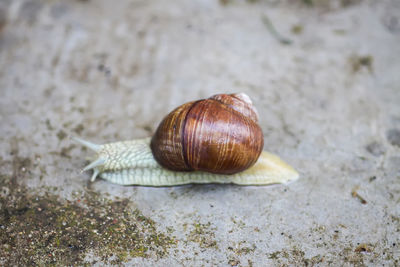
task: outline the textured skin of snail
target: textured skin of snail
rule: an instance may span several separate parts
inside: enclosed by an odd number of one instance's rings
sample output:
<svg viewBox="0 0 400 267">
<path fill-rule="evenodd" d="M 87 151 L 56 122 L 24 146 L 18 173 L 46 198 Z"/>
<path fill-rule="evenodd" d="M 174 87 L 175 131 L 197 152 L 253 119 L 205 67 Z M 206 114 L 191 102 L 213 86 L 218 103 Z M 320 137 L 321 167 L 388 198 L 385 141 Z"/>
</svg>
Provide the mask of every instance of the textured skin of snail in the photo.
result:
<svg viewBox="0 0 400 267">
<path fill-rule="evenodd" d="M 298 179 L 299 175 L 294 169 L 283 161 L 277 156 L 267 152 L 263 151 L 255 164 L 248 169 L 238 173 L 229 175 L 208 173 L 199 171 L 189 172 L 180 172 L 168 170 L 160 165 L 154 158 L 150 146 L 150 138 L 141 139 L 130 141 L 118 142 L 101 145 L 91 143 L 75 137 L 74 140 L 91 149 L 97 153 L 96 159 L 82 170 L 85 171 L 93 169 L 93 173 L 91 181 L 95 181 L 97 176 L 116 184 L 125 185 L 160 186 L 171 186 L 195 183 L 201 184 L 210 183 L 229 183 L 241 185 L 263 185 L 281 183 L 286 183 Z"/>
</svg>

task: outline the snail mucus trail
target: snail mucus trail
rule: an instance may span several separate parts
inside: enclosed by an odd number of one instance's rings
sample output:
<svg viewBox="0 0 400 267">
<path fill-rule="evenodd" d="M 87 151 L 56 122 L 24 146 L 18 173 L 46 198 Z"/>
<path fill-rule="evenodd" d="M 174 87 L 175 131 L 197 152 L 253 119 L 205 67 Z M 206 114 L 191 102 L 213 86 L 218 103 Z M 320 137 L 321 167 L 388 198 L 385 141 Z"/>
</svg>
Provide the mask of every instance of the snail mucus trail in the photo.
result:
<svg viewBox="0 0 400 267">
<path fill-rule="evenodd" d="M 77 138 L 73 139 L 97 153 L 97 158 L 82 170 L 85 171 L 93 169 L 92 182 L 98 176 L 113 183 L 124 185 L 170 186 L 194 183 L 230 183 L 242 185 L 262 185 L 278 183 L 285 183 L 296 179 L 300 176 L 296 171 L 277 156 L 262 150 L 264 144 L 262 131 L 258 123 L 258 115 L 249 97 L 243 93 L 238 94 L 219 94 L 206 99 L 191 102 L 181 105 L 170 113 L 163 119 L 152 138 L 147 138 L 99 145 Z"/>
</svg>

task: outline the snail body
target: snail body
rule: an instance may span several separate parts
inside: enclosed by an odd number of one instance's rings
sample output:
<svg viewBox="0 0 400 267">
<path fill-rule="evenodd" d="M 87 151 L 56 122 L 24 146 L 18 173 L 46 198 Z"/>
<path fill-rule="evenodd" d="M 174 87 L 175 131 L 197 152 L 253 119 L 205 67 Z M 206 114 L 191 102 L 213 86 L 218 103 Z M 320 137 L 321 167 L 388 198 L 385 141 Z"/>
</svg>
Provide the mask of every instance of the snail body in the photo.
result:
<svg viewBox="0 0 400 267">
<path fill-rule="evenodd" d="M 258 124 L 258 115 L 248 96 L 244 94 L 234 94 L 230 95 L 220 94 L 207 99 L 186 103 L 175 109 L 163 119 L 152 138 L 138 139 L 136 140 L 97 145 L 75 137 L 76 141 L 93 150 L 97 153 L 97 159 L 84 168 L 83 171 L 93 169 L 92 182 L 97 176 L 114 183 L 124 185 L 171 186 L 192 183 L 231 183 L 245 185 L 262 185 L 274 183 L 284 183 L 298 178 L 298 173 L 278 157 L 262 150 L 264 142 L 261 129 Z"/>
</svg>

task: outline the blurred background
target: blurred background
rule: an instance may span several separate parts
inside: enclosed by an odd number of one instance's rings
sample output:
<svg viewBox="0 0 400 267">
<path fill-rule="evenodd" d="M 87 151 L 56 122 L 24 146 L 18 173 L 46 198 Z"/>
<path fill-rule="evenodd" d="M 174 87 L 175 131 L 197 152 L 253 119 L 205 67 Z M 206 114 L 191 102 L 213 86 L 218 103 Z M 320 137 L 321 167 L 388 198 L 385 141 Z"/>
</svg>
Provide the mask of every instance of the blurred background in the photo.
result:
<svg viewBox="0 0 400 267">
<path fill-rule="evenodd" d="M 398 265 L 400 257 L 400 0 L 198 0 L 194 1 L 128 0 L 0 0 L 0 264 L 6 265 L 116 264 L 214 266 L 357 265 Z M 126 187 L 114 185 L 100 179 L 92 184 L 88 182 L 90 173 L 79 173 L 91 152 L 70 141 L 72 135 L 100 144 L 150 136 L 167 113 L 180 104 L 216 94 L 244 92 L 250 96 L 258 110 L 265 139 L 265 149 L 279 155 L 300 172 L 300 179 L 288 185 L 245 187 L 229 185 L 192 185 L 168 188 Z"/>
</svg>

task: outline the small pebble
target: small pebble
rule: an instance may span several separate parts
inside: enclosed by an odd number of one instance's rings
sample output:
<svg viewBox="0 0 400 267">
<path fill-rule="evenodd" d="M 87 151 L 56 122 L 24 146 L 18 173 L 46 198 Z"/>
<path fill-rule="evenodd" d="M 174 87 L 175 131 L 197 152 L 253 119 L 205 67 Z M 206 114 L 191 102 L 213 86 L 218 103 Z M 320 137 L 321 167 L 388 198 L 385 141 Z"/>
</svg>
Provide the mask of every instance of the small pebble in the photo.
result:
<svg viewBox="0 0 400 267">
<path fill-rule="evenodd" d="M 387 131 L 387 139 L 391 145 L 396 146 L 400 147 L 400 130 L 398 129 L 391 129 Z"/>
<path fill-rule="evenodd" d="M 384 154 L 385 153 L 385 149 L 384 148 L 380 143 L 376 142 L 372 142 L 365 147 L 368 152 L 375 156 L 380 156 Z"/>
</svg>

